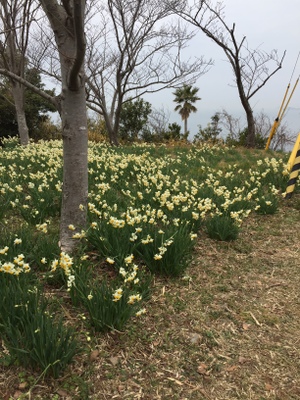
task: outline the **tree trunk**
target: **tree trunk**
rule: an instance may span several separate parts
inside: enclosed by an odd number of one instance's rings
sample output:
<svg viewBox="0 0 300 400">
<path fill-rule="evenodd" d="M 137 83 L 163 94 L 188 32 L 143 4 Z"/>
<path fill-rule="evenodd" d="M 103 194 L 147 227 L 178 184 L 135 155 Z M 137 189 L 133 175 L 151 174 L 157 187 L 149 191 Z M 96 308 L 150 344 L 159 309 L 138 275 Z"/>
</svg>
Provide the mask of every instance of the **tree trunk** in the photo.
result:
<svg viewBox="0 0 300 400">
<path fill-rule="evenodd" d="M 73 238 L 74 233 L 86 228 L 87 212 L 88 186 L 88 140 L 85 83 L 84 64 L 85 47 L 84 26 L 84 16 L 85 0 L 64 1 L 60 2 L 53 0 L 41 0 L 42 5 L 50 21 L 58 48 L 60 60 L 62 87 L 59 110 L 62 120 L 63 152 L 63 185 L 60 230 L 60 249 L 68 253 L 72 253 L 78 243 Z M 74 225 L 75 231 L 70 229 L 69 225 Z"/>
<path fill-rule="evenodd" d="M 86 222 L 88 191 L 88 160 L 87 153 L 88 147 L 87 120 L 85 102 L 85 90 L 83 85 L 78 91 L 64 90 L 64 98 L 61 103 L 62 109 L 61 113 L 63 129 L 63 192 L 61 212 L 60 233 L 60 246 L 62 250 L 68 253 L 73 251 L 76 241 L 72 238 L 74 231 L 69 229 L 69 225 L 74 225 L 77 233 L 86 228 Z"/>
<path fill-rule="evenodd" d="M 115 123 L 113 123 L 112 117 L 108 118 L 106 113 L 104 113 L 104 118 L 109 138 L 109 141 L 112 146 L 119 146 L 118 133 L 117 135 L 118 128 Z"/>
<path fill-rule="evenodd" d="M 17 120 L 19 136 L 20 138 L 20 143 L 25 146 L 28 145 L 29 141 L 29 136 L 28 129 L 25 112 L 24 105 L 24 86 L 18 83 L 14 82 L 13 81 L 12 88 L 12 93 L 14 100 Z"/>
<path fill-rule="evenodd" d="M 184 121 L 184 138 L 187 139 L 188 133 L 187 118 L 185 118 Z"/>
<path fill-rule="evenodd" d="M 116 130 L 113 130 L 109 131 L 109 136 L 110 144 L 113 146 L 119 146 L 119 142 L 118 137 L 115 131 Z"/>
<path fill-rule="evenodd" d="M 245 94 L 240 73 L 236 73 L 236 78 L 237 86 L 242 105 L 245 111 L 247 120 L 247 128 L 248 132 L 247 133 L 246 143 L 247 147 L 254 148 L 255 146 L 255 123 L 252 109 L 249 100 Z"/>
<path fill-rule="evenodd" d="M 255 123 L 252 109 L 249 107 L 251 109 L 245 109 L 247 118 L 247 122 L 248 130 L 247 134 L 246 143 L 247 147 L 254 148 L 255 146 L 255 138 L 256 134 L 255 129 Z"/>
</svg>

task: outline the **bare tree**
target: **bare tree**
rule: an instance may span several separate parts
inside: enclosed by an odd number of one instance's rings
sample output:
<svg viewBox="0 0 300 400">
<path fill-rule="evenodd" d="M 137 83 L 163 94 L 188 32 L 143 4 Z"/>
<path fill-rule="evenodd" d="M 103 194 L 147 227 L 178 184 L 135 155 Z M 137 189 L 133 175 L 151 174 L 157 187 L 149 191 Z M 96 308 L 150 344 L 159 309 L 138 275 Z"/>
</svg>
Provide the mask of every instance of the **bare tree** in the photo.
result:
<svg viewBox="0 0 300 400">
<path fill-rule="evenodd" d="M 293 145 L 296 139 L 296 135 L 292 133 L 288 126 L 286 122 L 282 121 L 282 122 L 277 129 L 276 134 L 274 137 L 270 148 L 275 151 L 284 150 L 289 146 Z M 255 116 L 255 122 L 256 132 L 259 133 L 267 142 L 273 123 L 268 115 L 262 112 Z"/>
<path fill-rule="evenodd" d="M 248 130 L 247 139 L 247 144 L 250 148 L 255 146 L 255 125 L 253 113 L 250 103 L 251 99 L 282 66 L 285 54 L 280 58 L 275 50 L 268 53 L 257 48 L 253 50 L 249 48 L 246 40 L 246 36 L 239 38 L 236 32 L 236 27 L 235 23 L 229 26 L 225 21 L 224 6 L 222 1 L 215 2 L 208 0 L 194 0 L 193 5 L 186 1 L 182 2 L 173 1 L 173 5 L 182 18 L 197 27 L 223 50 L 232 68 L 238 92 L 241 102 L 246 114 Z M 268 65 L 271 63 L 275 64 L 274 68 L 270 70 Z"/>
<path fill-rule="evenodd" d="M 223 128 L 223 130 L 226 135 L 226 140 L 237 143 L 241 142 L 241 135 L 244 130 L 245 132 L 245 127 L 242 123 L 240 118 L 236 118 L 231 115 L 224 109 L 216 114 L 220 117 L 220 124 Z M 276 135 L 272 142 L 271 149 L 275 151 L 280 150 L 284 150 L 295 142 L 296 136 L 297 135 L 293 134 L 286 123 L 282 123 L 279 127 L 277 131 Z M 269 133 L 273 124 L 269 116 L 265 112 L 261 112 L 254 116 L 255 130 L 262 140 L 263 138 L 266 142 L 269 136 Z"/>
<path fill-rule="evenodd" d="M 228 136 L 234 140 L 238 141 L 239 135 L 242 130 L 240 118 L 235 118 L 224 109 L 222 111 L 217 113 L 220 119 L 220 125 L 222 126 L 223 130 L 227 135 Z"/>
<path fill-rule="evenodd" d="M 85 78 L 83 66 L 86 46 L 84 34 L 84 14 L 85 0 L 39 0 L 48 18 L 54 33 L 57 48 L 59 55 L 61 74 L 61 92 L 59 96 L 53 97 L 35 87 L 28 82 L 4 68 L 0 69 L 0 73 L 25 85 L 56 105 L 62 119 L 63 151 L 63 195 L 61 211 L 60 238 L 60 246 L 63 251 L 71 252 L 74 248 L 75 243 L 71 236 L 75 233 L 68 228 L 72 223 L 79 230 L 86 226 L 86 209 L 88 192 L 87 137 L 86 97 L 85 88 Z"/>
<path fill-rule="evenodd" d="M 0 63 L 6 70 L 24 79 L 26 67 L 26 55 L 29 38 L 29 30 L 32 22 L 36 14 L 38 6 L 31 0 L 0 0 Z M 29 135 L 25 112 L 24 87 L 21 83 L 9 77 L 11 92 L 16 112 L 20 141 L 23 146 L 29 144 Z"/>
<path fill-rule="evenodd" d="M 152 132 L 159 137 L 163 137 L 163 133 L 167 131 L 170 118 L 170 111 L 166 110 L 162 107 L 159 109 L 152 109 L 152 111 L 149 117 L 148 124 L 149 127 Z"/>
<path fill-rule="evenodd" d="M 186 27 L 177 21 L 171 20 L 170 6 L 156 0 L 107 0 L 107 6 L 100 5 L 97 12 L 97 26 L 92 24 L 88 30 L 87 82 L 88 92 L 88 104 L 93 110 L 102 115 L 105 120 L 111 143 L 117 145 L 119 122 L 122 103 L 130 98 L 133 100 L 147 93 L 152 93 L 166 88 L 177 87 L 185 83 L 194 83 L 196 79 L 207 71 L 211 61 L 206 62 L 202 57 L 192 60 L 182 61 L 182 54 L 193 34 L 188 32 Z"/>
<path fill-rule="evenodd" d="M 36 29 L 32 29 L 30 35 L 30 40 L 27 52 L 27 56 L 30 63 L 35 68 L 41 73 L 51 79 L 56 84 L 61 85 L 61 73 L 59 53 L 58 53 L 53 30 L 49 24 L 48 18 L 43 15 L 39 15 L 39 24 L 36 25 Z M 85 25 L 89 29 L 89 19 L 93 17 L 95 13 L 95 4 L 97 4 L 98 0 L 86 0 L 85 5 L 85 18 L 84 16 Z"/>
</svg>

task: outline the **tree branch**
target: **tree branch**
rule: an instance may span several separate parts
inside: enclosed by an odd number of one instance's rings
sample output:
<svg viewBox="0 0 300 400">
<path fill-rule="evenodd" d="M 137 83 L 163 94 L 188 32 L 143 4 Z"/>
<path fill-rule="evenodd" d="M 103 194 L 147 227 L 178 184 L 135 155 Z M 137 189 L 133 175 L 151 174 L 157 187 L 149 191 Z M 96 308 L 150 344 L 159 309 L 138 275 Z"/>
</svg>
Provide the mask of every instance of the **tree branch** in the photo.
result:
<svg viewBox="0 0 300 400">
<path fill-rule="evenodd" d="M 84 2 L 81 0 L 74 0 L 73 14 L 73 21 L 74 29 L 76 40 L 76 52 L 75 59 L 70 72 L 69 77 L 69 90 L 76 91 L 80 85 L 80 73 L 84 60 L 86 44 L 84 33 Z"/>
<path fill-rule="evenodd" d="M 276 72 L 282 68 L 282 64 L 286 54 L 286 50 L 285 50 L 281 59 L 278 65 L 278 67 L 269 74 L 268 75 L 263 81 L 260 85 L 258 85 L 256 89 L 252 92 L 249 94 L 248 99 L 249 99 L 259 91 L 267 82 Z"/>
<path fill-rule="evenodd" d="M 27 80 L 7 70 L 2 68 L 0 68 L 0 75 L 3 75 L 13 80 L 14 81 L 18 82 L 34 92 L 42 97 L 46 100 L 50 102 L 57 108 L 58 112 L 60 112 L 60 96 L 52 96 L 28 82 Z"/>
</svg>

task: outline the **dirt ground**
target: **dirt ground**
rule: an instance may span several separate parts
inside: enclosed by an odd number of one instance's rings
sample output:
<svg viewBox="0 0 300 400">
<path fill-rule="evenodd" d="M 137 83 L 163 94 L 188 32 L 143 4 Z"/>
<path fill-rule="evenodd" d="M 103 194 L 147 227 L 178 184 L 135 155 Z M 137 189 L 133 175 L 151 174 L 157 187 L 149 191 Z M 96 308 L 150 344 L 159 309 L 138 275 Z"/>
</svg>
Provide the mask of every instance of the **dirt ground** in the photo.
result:
<svg viewBox="0 0 300 400">
<path fill-rule="evenodd" d="M 130 400 L 137 399 L 153 400 L 166 399 L 191 400 L 261 400 L 268 399 L 285 400 L 300 399 L 300 262 L 300 198 L 295 195 L 292 200 L 284 202 L 277 214 L 270 216 L 250 216 L 243 226 L 238 240 L 229 243 L 214 241 L 204 235 L 200 236 L 191 265 L 182 279 L 171 280 L 155 278 L 151 300 L 146 304 L 147 315 L 129 325 L 126 331 L 93 336 L 90 342 L 84 341 L 84 352 L 78 356 L 68 371 L 58 380 L 44 379 L 37 373 L 24 370 L 17 366 L 6 366 L 0 362 L 0 399 L 91 399 L 95 400 L 118 399 Z M 64 307 L 66 317 L 74 315 Z"/>
</svg>

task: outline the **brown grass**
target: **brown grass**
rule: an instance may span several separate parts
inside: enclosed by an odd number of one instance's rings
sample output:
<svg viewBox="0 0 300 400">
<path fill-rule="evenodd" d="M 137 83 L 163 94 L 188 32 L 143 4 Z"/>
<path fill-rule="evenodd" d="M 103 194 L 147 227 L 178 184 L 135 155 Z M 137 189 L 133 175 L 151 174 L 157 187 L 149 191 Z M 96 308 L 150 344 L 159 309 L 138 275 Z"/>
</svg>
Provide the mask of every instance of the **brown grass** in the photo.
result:
<svg viewBox="0 0 300 400">
<path fill-rule="evenodd" d="M 193 261 L 184 279 L 170 280 L 156 278 L 151 299 L 148 303 L 146 316 L 129 325 L 126 331 L 94 336 L 89 343 L 82 333 L 84 350 L 64 376 L 57 380 L 39 378 L 39 374 L 24 370 L 17 366 L 0 366 L 0 396 L 1 400 L 16 399 L 119 399 L 130 400 L 137 399 L 224 400 L 245 399 L 262 400 L 266 399 L 281 400 L 300 399 L 300 303 L 299 298 L 300 279 L 299 264 L 300 228 L 299 200 L 296 195 L 289 203 L 284 202 L 275 216 L 252 216 L 244 224 L 239 240 L 229 243 L 213 241 L 203 236 L 199 238 Z M 70 309 L 66 301 L 62 309 L 70 323 L 78 324 L 75 310 Z"/>
</svg>

